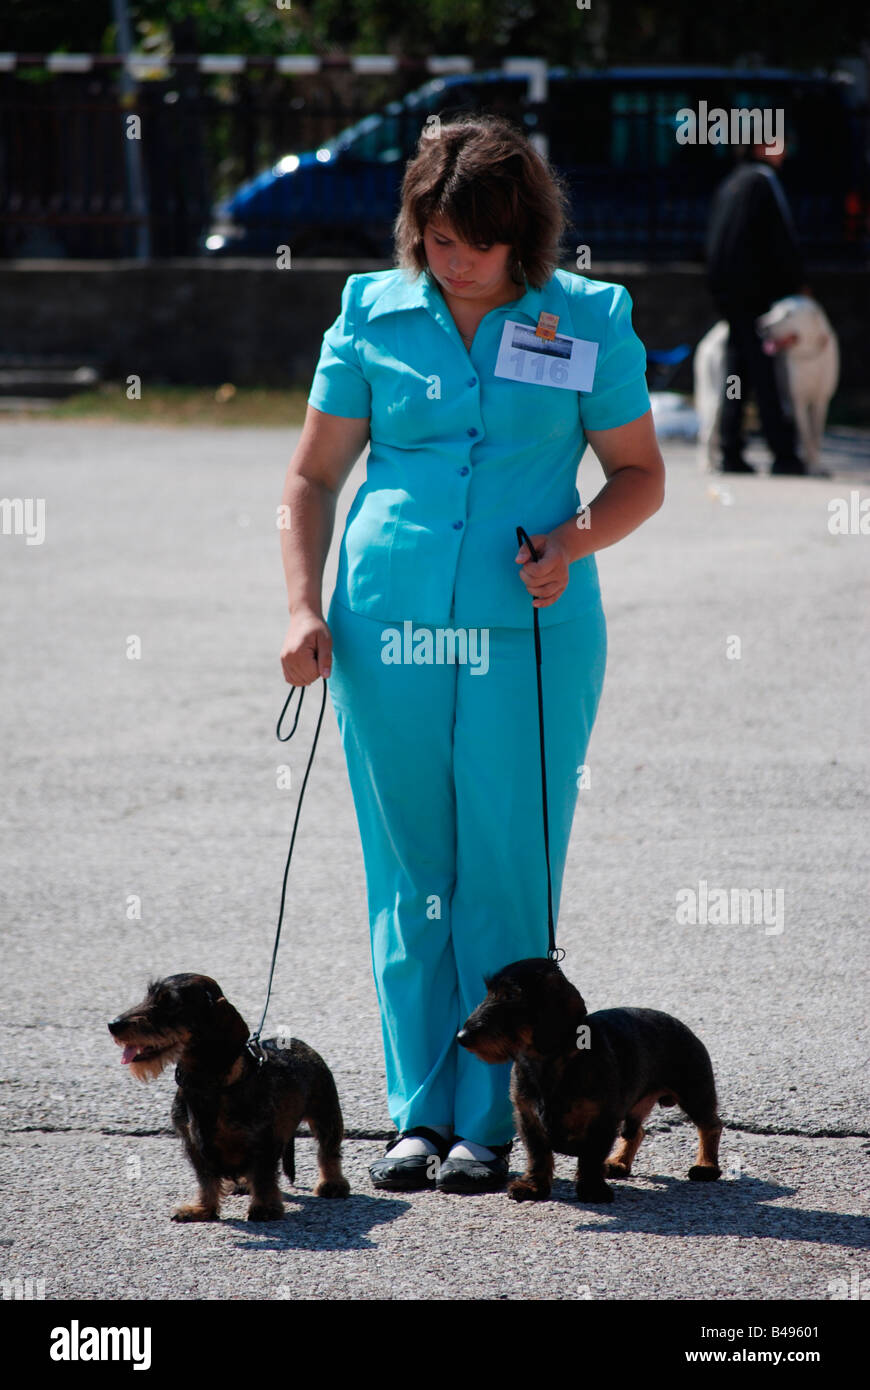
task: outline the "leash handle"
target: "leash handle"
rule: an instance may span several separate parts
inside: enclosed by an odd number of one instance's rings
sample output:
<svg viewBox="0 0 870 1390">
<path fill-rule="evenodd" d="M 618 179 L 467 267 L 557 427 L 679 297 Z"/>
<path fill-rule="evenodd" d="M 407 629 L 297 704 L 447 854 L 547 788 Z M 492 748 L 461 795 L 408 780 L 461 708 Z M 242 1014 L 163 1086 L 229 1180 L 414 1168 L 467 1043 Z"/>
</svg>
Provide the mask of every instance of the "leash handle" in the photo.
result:
<svg viewBox="0 0 870 1390">
<path fill-rule="evenodd" d="M 548 925 L 548 958 L 557 963 L 564 958 L 565 952 L 556 947 L 552 897 L 551 868 L 550 863 L 544 727 L 541 666 L 542 656 L 538 607 L 533 607 L 534 642 L 535 646 L 541 765 L 542 805 L 544 844 L 547 875 Z M 528 534 L 519 524 L 516 528 L 518 546 L 524 544 L 528 547 L 532 561 L 536 561 L 540 558 Z"/>
<path fill-rule="evenodd" d="M 278 921 L 267 986 L 266 1001 L 258 1027 L 252 1034 L 247 1045 L 248 1049 L 260 1064 L 263 1059 L 259 1041 L 268 1010 L 284 914 L 288 877 L 304 794 L 315 753 L 326 703 L 327 679 L 322 677 L 323 687 L 321 707 L 306 769 L 299 795 L 289 848 L 284 870 Z M 276 737 L 281 742 L 287 742 L 296 731 L 306 687 L 291 687 L 276 726 Z M 285 714 L 297 689 L 299 696 L 293 725 L 288 734 L 282 736 L 281 729 Z"/>
<path fill-rule="evenodd" d="M 279 741 L 284 742 L 289 741 L 295 732 L 298 723 L 305 691 L 305 687 L 299 687 L 291 686 L 290 690 L 278 720 L 276 727 L 276 736 Z M 288 734 L 282 737 L 281 732 L 281 727 L 283 720 L 294 694 L 297 689 L 300 693 L 293 725 Z"/>
</svg>

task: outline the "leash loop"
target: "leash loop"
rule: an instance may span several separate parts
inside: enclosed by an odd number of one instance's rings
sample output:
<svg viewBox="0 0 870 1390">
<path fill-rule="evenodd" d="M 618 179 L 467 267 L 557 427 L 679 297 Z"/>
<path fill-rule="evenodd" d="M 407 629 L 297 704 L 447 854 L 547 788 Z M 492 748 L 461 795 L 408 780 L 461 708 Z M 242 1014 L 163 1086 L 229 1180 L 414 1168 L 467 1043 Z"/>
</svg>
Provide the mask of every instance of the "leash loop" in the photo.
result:
<svg viewBox="0 0 870 1390">
<path fill-rule="evenodd" d="M 276 728 L 276 736 L 279 741 L 284 742 L 289 741 L 295 732 L 301 711 L 302 703 L 305 692 L 305 687 L 298 687 L 292 685 L 278 720 Z M 288 734 L 282 737 L 281 732 L 281 727 L 283 720 L 294 694 L 298 688 L 299 692 L 299 699 L 297 703 L 296 713 L 293 725 Z"/>
<path fill-rule="evenodd" d="M 310 753 L 298 799 L 289 848 L 285 864 L 277 926 L 268 980 L 265 1003 L 258 1027 L 251 1035 L 246 1047 L 260 1066 L 266 1058 L 259 1041 L 268 1010 L 284 914 L 289 870 L 293 852 L 304 794 L 315 753 L 326 703 L 327 683 L 326 678 L 322 676 L 323 688 L 321 705 Z M 283 707 L 276 726 L 276 736 L 279 742 L 288 742 L 296 730 L 306 687 L 292 686 Z M 288 734 L 282 736 L 281 729 L 285 715 L 297 688 L 299 693 L 294 723 Z"/>
<path fill-rule="evenodd" d="M 536 662 L 541 770 L 543 827 L 547 880 L 548 918 L 548 958 L 557 964 L 566 954 L 564 950 L 556 947 L 552 897 L 551 869 L 550 862 L 545 752 L 542 684 L 541 667 L 542 663 L 539 612 L 538 607 L 533 607 L 534 638 Z M 518 545 L 525 544 L 528 548 L 533 562 L 540 558 L 529 536 L 522 526 L 516 527 Z"/>
</svg>

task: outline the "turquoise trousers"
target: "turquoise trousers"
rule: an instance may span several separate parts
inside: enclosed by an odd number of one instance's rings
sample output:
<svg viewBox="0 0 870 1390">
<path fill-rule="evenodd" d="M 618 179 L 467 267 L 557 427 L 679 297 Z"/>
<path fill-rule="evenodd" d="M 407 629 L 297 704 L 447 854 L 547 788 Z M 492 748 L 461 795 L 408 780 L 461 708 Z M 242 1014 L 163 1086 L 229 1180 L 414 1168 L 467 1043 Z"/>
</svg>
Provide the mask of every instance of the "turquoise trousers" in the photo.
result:
<svg viewBox="0 0 870 1390">
<path fill-rule="evenodd" d="M 353 612 L 333 599 L 326 618 L 334 641 L 330 685 L 361 837 L 366 877 L 373 971 L 380 1008 L 390 1117 L 399 1131 L 421 1125 L 448 1125 L 455 1134 L 486 1145 L 505 1143 L 515 1133 L 508 1091 L 510 1064 L 488 1065 L 457 1045 L 456 1033 L 487 992 L 483 977 L 520 958 L 546 956 L 548 946 L 546 866 L 543 835 L 534 631 L 509 628 L 467 629 L 467 651 L 438 636 L 445 630 L 396 619 L 394 624 Z M 558 915 L 562 881 L 580 776 L 604 680 L 607 629 L 598 601 L 581 617 L 541 629 L 549 829 L 554 915 Z"/>
</svg>

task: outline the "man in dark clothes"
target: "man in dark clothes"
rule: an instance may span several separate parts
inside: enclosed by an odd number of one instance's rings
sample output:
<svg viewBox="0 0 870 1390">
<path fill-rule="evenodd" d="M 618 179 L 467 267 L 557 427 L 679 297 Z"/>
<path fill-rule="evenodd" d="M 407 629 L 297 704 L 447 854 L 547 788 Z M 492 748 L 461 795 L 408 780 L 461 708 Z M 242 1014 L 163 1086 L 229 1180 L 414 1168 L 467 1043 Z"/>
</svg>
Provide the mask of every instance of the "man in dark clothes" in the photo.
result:
<svg viewBox="0 0 870 1390">
<path fill-rule="evenodd" d="M 772 474 L 806 473 L 804 462 L 797 456 L 791 403 L 782 400 L 775 372 L 774 359 L 764 352 L 754 321 L 778 299 L 803 291 L 803 271 L 796 234 L 786 200 L 774 170 L 785 158 L 785 149 L 756 145 L 718 189 L 713 200 L 707 236 L 708 284 L 721 316 L 728 321 L 730 332 L 725 355 L 725 378 L 738 377 L 740 396 L 748 386 L 755 392 L 763 431 L 774 456 Z M 722 404 L 720 427 L 723 472 L 755 472 L 742 456 L 742 398 L 731 399 L 726 388 Z"/>
</svg>

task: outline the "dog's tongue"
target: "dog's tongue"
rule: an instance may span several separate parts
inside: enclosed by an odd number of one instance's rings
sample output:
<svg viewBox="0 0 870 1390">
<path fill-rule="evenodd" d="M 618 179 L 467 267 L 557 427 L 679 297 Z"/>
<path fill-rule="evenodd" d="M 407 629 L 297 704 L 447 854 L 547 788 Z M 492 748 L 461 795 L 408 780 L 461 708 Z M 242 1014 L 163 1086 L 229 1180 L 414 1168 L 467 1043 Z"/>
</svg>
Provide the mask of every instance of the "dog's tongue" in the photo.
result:
<svg viewBox="0 0 870 1390">
<path fill-rule="evenodd" d="M 778 343 L 773 339 L 767 338 L 762 341 L 762 348 L 764 353 L 769 356 L 775 356 L 778 351 Z"/>
<path fill-rule="evenodd" d="M 137 1047 L 132 1045 L 126 1045 L 123 1049 L 122 1057 L 121 1058 L 122 1064 L 128 1064 L 133 1061 L 137 1054 Z"/>
</svg>

